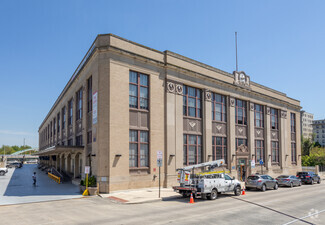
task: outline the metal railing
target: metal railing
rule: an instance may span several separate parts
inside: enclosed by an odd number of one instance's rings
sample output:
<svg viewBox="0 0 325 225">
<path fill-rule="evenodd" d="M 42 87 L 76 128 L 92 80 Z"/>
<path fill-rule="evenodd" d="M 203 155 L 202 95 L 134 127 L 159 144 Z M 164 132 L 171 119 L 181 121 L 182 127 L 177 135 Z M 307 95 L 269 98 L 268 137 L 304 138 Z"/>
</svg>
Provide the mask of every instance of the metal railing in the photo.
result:
<svg viewBox="0 0 325 225">
<path fill-rule="evenodd" d="M 61 183 L 61 178 L 57 176 L 53 175 L 55 174 L 49 173 L 48 172 L 48 177 L 54 180 L 55 181 L 59 184 Z"/>
</svg>

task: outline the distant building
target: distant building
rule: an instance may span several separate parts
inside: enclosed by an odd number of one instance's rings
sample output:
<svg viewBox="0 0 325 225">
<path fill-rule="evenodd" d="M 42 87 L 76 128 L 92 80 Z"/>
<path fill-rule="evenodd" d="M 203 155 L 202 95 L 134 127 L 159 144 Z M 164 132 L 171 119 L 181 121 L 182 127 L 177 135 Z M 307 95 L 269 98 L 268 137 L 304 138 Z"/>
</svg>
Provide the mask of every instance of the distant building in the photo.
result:
<svg viewBox="0 0 325 225">
<path fill-rule="evenodd" d="M 315 133 L 315 142 L 319 142 L 324 148 L 325 144 L 325 119 L 321 120 L 314 120 L 312 125 L 313 127 L 313 133 Z"/>
<path fill-rule="evenodd" d="M 304 138 L 312 138 L 313 130 L 313 126 L 312 126 L 314 115 L 312 113 L 308 113 L 308 112 L 302 110 L 301 113 L 301 129 L 301 133 Z"/>
</svg>

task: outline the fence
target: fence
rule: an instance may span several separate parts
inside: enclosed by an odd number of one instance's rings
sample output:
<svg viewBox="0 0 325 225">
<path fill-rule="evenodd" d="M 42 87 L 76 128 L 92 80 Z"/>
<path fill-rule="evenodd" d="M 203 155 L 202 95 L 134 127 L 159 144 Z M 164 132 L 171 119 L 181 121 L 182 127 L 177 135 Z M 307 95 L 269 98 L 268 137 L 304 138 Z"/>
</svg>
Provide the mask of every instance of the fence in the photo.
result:
<svg viewBox="0 0 325 225">
<path fill-rule="evenodd" d="M 310 172 L 319 173 L 320 169 L 319 171 L 319 167 L 317 164 L 316 166 L 312 166 L 306 167 L 302 166 L 302 171 Z"/>
<path fill-rule="evenodd" d="M 49 177 L 55 181 L 60 184 L 61 180 L 60 177 L 53 175 L 55 174 L 48 173 L 48 177 Z"/>
</svg>

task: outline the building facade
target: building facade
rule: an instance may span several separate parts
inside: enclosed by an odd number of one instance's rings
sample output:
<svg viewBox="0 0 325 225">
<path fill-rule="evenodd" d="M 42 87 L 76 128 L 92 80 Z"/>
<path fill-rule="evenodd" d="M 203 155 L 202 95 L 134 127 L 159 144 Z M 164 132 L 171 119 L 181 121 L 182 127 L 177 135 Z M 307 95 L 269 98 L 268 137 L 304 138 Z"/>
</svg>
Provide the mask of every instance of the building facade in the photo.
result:
<svg viewBox="0 0 325 225">
<path fill-rule="evenodd" d="M 313 129 L 313 133 L 315 134 L 314 141 L 317 142 L 323 147 L 325 146 L 325 120 L 314 120 L 312 125 Z"/>
<path fill-rule="evenodd" d="M 302 137 L 308 139 L 312 139 L 313 135 L 313 125 L 312 127 L 314 116 L 312 113 L 308 113 L 308 112 L 302 110 L 301 113 L 300 119 L 301 127 L 301 133 Z"/>
<path fill-rule="evenodd" d="M 228 73 L 169 51 L 161 52 L 116 36 L 109 34 L 98 36 L 42 123 L 39 128 L 39 141 L 41 161 L 75 177 L 84 178 L 84 166 L 90 166 L 92 175 L 96 176 L 100 192 L 109 192 L 114 190 L 158 186 L 157 151 L 163 151 L 163 159 L 161 174 L 164 186 L 169 187 L 177 182 L 177 169 L 185 166 L 218 159 L 225 159 L 224 169 L 228 170 L 231 175 L 243 180 L 251 173 L 262 172 L 275 176 L 279 174 L 292 174 L 301 169 L 300 116 L 300 101 L 288 97 L 284 94 L 251 81 L 249 76 L 242 72 Z"/>
</svg>

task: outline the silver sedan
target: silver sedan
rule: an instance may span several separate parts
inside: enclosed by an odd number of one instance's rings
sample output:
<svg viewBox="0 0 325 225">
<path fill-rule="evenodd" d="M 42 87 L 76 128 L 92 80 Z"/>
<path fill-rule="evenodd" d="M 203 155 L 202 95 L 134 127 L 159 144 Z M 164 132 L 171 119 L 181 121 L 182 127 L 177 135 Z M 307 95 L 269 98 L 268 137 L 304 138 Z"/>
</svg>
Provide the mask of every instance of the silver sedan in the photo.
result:
<svg viewBox="0 0 325 225">
<path fill-rule="evenodd" d="M 278 182 L 279 186 L 287 186 L 292 187 L 297 186 L 301 186 L 301 181 L 298 177 L 291 175 L 282 175 L 276 178 L 276 179 Z"/>
</svg>

